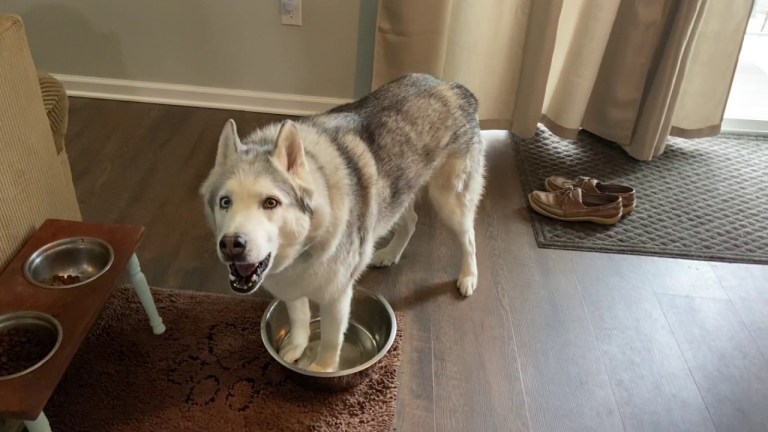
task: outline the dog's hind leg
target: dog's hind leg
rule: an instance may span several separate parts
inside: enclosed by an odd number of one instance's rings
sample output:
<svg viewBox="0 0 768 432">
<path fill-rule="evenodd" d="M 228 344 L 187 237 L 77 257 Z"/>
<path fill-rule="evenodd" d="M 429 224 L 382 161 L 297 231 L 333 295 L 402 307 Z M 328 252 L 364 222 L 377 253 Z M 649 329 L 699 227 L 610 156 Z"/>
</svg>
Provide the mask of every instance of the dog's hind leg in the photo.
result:
<svg viewBox="0 0 768 432">
<path fill-rule="evenodd" d="M 281 357 L 289 363 L 294 363 L 301 357 L 308 344 L 310 332 L 310 312 L 308 300 L 305 296 L 292 301 L 287 301 L 286 305 L 290 323 L 290 331 L 288 335 L 281 344 L 279 353 Z"/>
<path fill-rule="evenodd" d="M 460 293 L 465 296 L 470 296 L 477 287 L 478 276 L 474 224 L 476 209 L 483 192 L 485 162 L 483 157 L 482 142 L 474 143 L 470 155 L 464 158 L 455 157 L 447 159 L 435 172 L 430 180 L 429 187 L 429 196 L 440 217 L 456 235 L 462 247 L 462 263 L 457 283 Z M 475 139 L 479 141 L 480 137 L 478 133 Z"/>
<path fill-rule="evenodd" d="M 371 260 L 371 265 L 375 267 L 387 267 L 398 263 L 402 254 L 415 230 L 418 217 L 414 209 L 414 203 L 411 202 L 400 217 L 396 225 L 393 236 L 387 246 L 377 251 Z"/>
</svg>

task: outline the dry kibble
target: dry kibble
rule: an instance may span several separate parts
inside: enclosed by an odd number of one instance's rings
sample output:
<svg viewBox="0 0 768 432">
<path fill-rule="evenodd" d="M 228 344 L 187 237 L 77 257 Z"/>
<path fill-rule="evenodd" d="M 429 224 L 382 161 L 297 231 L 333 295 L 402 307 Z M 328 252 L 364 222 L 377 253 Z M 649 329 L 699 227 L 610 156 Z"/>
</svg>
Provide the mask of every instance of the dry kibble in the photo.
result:
<svg viewBox="0 0 768 432">
<path fill-rule="evenodd" d="M 0 332 L 0 376 L 11 375 L 22 371 L 34 365 L 44 358 L 54 347 L 56 341 L 48 337 L 36 337 L 37 333 L 32 329 L 28 328 L 11 328 Z"/>
<path fill-rule="evenodd" d="M 49 285 L 56 286 L 63 286 L 75 284 L 81 282 L 80 276 L 74 275 L 63 275 L 57 274 L 53 276 L 53 277 L 46 281 Z"/>
</svg>

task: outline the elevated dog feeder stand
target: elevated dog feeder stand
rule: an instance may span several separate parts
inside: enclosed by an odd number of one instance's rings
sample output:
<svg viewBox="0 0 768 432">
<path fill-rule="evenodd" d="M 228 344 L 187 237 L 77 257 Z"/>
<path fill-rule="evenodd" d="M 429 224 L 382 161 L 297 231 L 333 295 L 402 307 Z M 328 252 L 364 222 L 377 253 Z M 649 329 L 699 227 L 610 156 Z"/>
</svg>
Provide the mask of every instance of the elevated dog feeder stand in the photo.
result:
<svg viewBox="0 0 768 432">
<path fill-rule="evenodd" d="M 98 317 L 123 272 L 127 271 L 128 276 L 148 317 L 151 331 L 158 335 L 165 331 L 165 326 L 157 310 L 146 279 L 141 270 L 135 250 L 144 233 L 144 228 L 140 226 L 101 224 L 60 220 L 46 220 L 0 275 L 0 315 L 20 311 L 35 311 L 49 314 L 60 323 L 63 335 L 60 345 L 49 359 L 37 368 L 21 376 L 0 380 L 0 417 L 21 419 L 30 432 L 47 432 L 52 430 L 43 411 L 46 404 L 82 343 Z M 103 274 L 79 286 L 55 288 L 40 287 L 29 282 L 24 276 L 24 265 L 30 255 L 40 248 L 54 241 L 71 237 L 93 237 L 108 243 L 113 250 L 114 257 L 111 265 Z"/>
</svg>

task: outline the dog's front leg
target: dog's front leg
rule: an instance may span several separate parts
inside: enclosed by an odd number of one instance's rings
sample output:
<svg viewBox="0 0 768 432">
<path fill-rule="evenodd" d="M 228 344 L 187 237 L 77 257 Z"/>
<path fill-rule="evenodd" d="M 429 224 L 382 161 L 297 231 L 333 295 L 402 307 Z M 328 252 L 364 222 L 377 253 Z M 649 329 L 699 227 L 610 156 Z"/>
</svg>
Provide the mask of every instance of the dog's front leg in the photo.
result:
<svg viewBox="0 0 768 432">
<path fill-rule="evenodd" d="M 290 323 L 290 331 L 287 337 L 283 341 L 280 347 L 280 356 L 289 363 L 293 363 L 301 357 L 308 344 L 310 331 L 309 327 L 310 321 L 310 312 L 308 300 L 305 296 L 288 302 L 287 300 L 286 305 Z"/>
<path fill-rule="evenodd" d="M 331 372 L 337 370 L 338 366 L 340 351 L 348 323 L 352 293 L 352 288 L 351 286 L 339 296 L 320 305 L 321 325 L 321 340 L 319 349 L 315 361 L 309 366 L 309 370 L 320 372 Z"/>
</svg>

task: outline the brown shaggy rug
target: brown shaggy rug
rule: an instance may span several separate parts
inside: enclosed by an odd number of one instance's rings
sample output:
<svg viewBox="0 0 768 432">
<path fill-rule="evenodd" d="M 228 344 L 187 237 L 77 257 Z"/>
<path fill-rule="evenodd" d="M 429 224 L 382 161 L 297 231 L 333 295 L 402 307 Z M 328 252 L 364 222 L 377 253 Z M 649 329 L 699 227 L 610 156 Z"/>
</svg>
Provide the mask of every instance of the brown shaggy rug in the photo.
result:
<svg viewBox="0 0 768 432">
<path fill-rule="evenodd" d="M 58 387 L 45 410 L 54 431 L 320 431 L 391 431 L 398 392 L 397 374 L 400 362 L 402 315 L 398 313 L 398 335 L 388 354 L 376 365 L 371 377 L 358 387 L 340 393 L 303 388 L 288 376 L 288 371 L 269 356 L 260 338 L 260 320 L 269 300 L 160 289 L 153 289 L 153 295 L 168 330 L 161 336 L 153 336 L 141 306 L 130 288 L 123 287 L 116 290 Z"/>
</svg>

